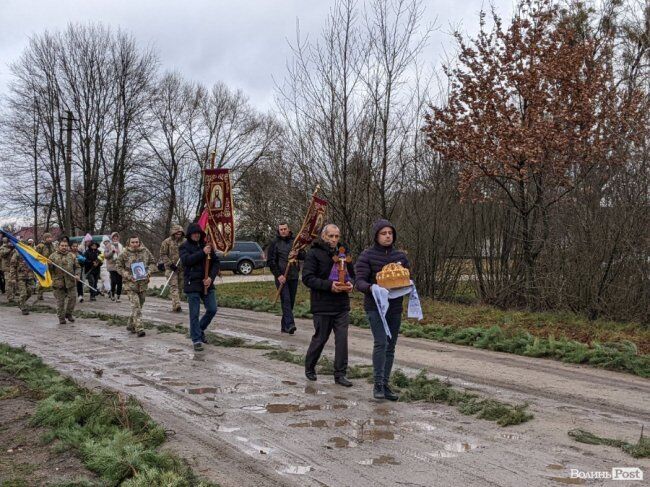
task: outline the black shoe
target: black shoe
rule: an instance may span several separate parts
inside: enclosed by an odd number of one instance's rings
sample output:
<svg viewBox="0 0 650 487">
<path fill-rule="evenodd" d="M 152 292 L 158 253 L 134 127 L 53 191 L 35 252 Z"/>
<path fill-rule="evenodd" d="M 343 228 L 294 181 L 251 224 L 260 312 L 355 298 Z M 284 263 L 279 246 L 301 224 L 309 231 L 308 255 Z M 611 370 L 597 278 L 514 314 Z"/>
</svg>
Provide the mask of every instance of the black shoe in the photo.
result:
<svg viewBox="0 0 650 487">
<path fill-rule="evenodd" d="M 28 315 L 30 314 L 28 310 L 24 309 L 22 311 L 21 309 L 22 315 Z"/>
<path fill-rule="evenodd" d="M 131 326 L 127 326 L 126 329 L 131 333 L 135 333 L 135 329 Z"/>
<path fill-rule="evenodd" d="M 75 322 L 75 321 L 74 317 L 70 314 L 66 314 L 68 315 L 65 315 L 65 317 L 67 320 L 67 321 L 71 322 Z"/>
<path fill-rule="evenodd" d="M 141 330 L 137 332 L 137 337 L 144 337 L 146 334 L 144 330 Z"/>
<path fill-rule="evenodd" d="M 206 337 L 205 333 L 203 333 L 201 337 L 201 341 L 203 344 L 207 344 L 209 343 Z"/>
<path fill-rule="evenodd" d="M 353 385 L 354 384 L 350 381 L 344 376 L 340 377 L 335 378 L 335 383 L 342 386 L 347 387 L 352 387 Z"/>
<path fill-rule="evenodd" d="M 306 378 L 311 381 L 315 381 L 317 380 L 317 376 L 315 372 L 315 371 L 306 370 L 305 373 Z"/>
<path fill-rule="evenodd" d="M 294 325 L 292 328 L 288 330 L 288 332 L 291 336 L 292 335 L 296 332 L 297 329 Z"/>
<path fill-rule="evenodd" d="M 399 397 L 399 396 L 392 391 L 388 385 L 384 385 L 383 387 L 384 393 L 384 398 L 391 401 L 398 401 Z"/>
<path fill-rule="evenodd" d="M 60 318 L 59 320 L 59 324 L 64 325 L 66 324 L 66 320 L 64 318 Z"/>
<path fill-rule="evenodd" d="M 194 343 L 193 346 L 194 351 L 201 352 L 199 351 L 204 351 L 204 349 L 203 344 L 199 342 L 200 343 Z"/>
<path fill-rule="evenodd" d="M 180 306 L 178 306 L 173 309 L 173 312 L 177 312 L 178 313 L 182 312 L 182 307 Z"/>
<path fill-rule="evenodd" d="M 374 399 L 381 400 L 385 399 L 384 388 L 382 384 L 375 384 L 374 387 L 373 391 L 373 395 Z"/>
</svg>

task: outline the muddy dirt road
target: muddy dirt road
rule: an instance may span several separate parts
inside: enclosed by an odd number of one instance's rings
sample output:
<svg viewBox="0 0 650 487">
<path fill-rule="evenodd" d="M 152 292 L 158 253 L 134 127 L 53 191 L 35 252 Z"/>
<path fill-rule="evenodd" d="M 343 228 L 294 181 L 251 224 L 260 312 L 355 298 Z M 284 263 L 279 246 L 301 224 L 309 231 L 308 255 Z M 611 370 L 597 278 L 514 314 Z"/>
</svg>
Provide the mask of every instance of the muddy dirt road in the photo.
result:
<svg viewBox="0 0 650 487">
<path fill-rule="evenodd" d="M 23 318 L 16 308 L 0 307 L 0 340 L 40 355 L 46 362 L 88 386 L 105 386 L 137 397 L 155 419 L 172 432 L 167 446 L 187 458 L 198 473 L 226 486 L 362 486 L 394 485 L 417 486 L 540 486 L 570 484 L 604 485 L 620 483 L 600 480 L 577 481 L 570 478 L 570 468 L 585 471 L 609 471 L 614 466 L 641 467 L 648 478 L 650 461 L 633 459 L 616 448 L 579 444 L 566 435 L 571 428 L 584 428 L 597 434 L 636 441 L 642 425 L 650 425 L 650 381 L 631 375 L 408 338 L 400 338 L 396 365 L 411 373 L 422 367 L 462 388 L 514 403 L 528 402 L 536 418 L 521 425 L 503 428 L 491 422 L 461 415 L 454 407 L 440 404 L 381 403 L 370 400 L 371 386 L 361 379 L 349 390 L 334 384 L 331 376 L 320 376 L 316 384 L 307 382 L 300 366 L 269 360 L 263 350 L 206 346 L 206 351 L 196 355 L 184 335 L 150 330 L 145 338 L 136 339 L 123 328 L 86 318 L 62 327 L 53 314 L 34 313 Z M 211 331 L 272 343 L 303 353 L 310 338 L 311 322 L 299 319 L 296 336 L 279 335 L 279 319 L 268 314 L 221 308 Z M 148 297 L 143 318 L 155 323 L 186 323 L 187 316 L 169 312 L 169 302 Z M 350 328 L 350 363 L 370 364 L 371 336 L 368 330 Z M 128 302 L 117 304 L 101 299 L 95 303 L 84 303 L 77 308 L 128 315 Z M 53 306 L 53 298 L 46 293 L 46 304 Z"/>
</svg>

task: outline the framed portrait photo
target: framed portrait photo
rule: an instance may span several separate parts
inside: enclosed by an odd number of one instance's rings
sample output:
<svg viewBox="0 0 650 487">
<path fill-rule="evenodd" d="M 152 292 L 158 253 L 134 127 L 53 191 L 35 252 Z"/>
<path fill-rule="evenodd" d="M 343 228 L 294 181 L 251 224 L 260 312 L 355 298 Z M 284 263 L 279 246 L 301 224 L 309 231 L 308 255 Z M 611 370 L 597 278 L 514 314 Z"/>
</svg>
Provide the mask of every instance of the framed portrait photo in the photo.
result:
<svg viewBox="0 0 650 487">
<path fill-rule="evenodd" d="M 131 264 L 131 268 L 133 279 L 136 281 L 147 279 L 147 271 L 144 263 L 140 262 L 136 262 Z"/>
</svg>

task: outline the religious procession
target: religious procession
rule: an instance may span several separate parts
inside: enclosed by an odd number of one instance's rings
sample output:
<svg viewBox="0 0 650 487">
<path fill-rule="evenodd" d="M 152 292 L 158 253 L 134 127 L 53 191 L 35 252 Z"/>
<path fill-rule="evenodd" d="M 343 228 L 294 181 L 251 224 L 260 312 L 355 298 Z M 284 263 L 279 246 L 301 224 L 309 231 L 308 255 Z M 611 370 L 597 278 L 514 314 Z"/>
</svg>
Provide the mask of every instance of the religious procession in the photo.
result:
<svg viewBox="0 0 650 487">
<path fill-rule="evenodd" d="M 49 232 L 36 246 L 32 238 L 23 243 L 7 231 L 0 229 L 3 236 L 0 257 L 3 291 L 9 303 L 16 302 L 22 315 L 30 315 L 30 298 L 42 302 L 45 289 L 51 290 L 56 300 L 56 313 L 59 325 L 76 322 L 73 313 L 77 302 L 83 302 L 86 289 L 91 302 L 102 296 L 120 304 L 123 292 L 130 303 L 131 312 L 126 331 L 138 338 L 146 337 L 142 316 L 151 275 L 160 269 L 164 272 L 171 299 L 172 312 L 183 313 L 182 298 L 186 301 L 189 314 L 189 336 L 194 352 L 204 352 L 207 342 L 205 333 L 217 314 L 218 293 L 215 284 L 221 273 L 218 252 L 225 256 L 234 247 L 235 212 L 229 169 L 206 169 L 204 173 L 205 187 L 205 207 L 200 216 L 184 230 L 179 224 L 172 226 L 170 236 L 161 243 L 158 259 L 143 245 L 138 235 L 130 234 L 124 239 L 115 231 L 99 245 L 89 233 L 85 235 L 80 245 L 64 235 L 55 241 Z M 407 255 L 397 244 L 397 230 L 388 220 L 380 219 L 372 227 L 373 243 L 355 259 L 342 239 L 340 227 L 326 219 L 327 201 L 317 196 L 318 188 L 312 196 L 301 228 L 295 237 L 287 222 L 277 223 L 277 237 L 268 245 L 268 264 L 277 288 L 276 300 L 280 299 L 282 312 L 279 332 L 291 335 L 297 332 L 293 311 L 299 280 L 309 289 L 314 332 L 305 355 L 305 377 L 310 381 L 317 381 L 316 366 L 332 332 L 335 344 L 334 383 L 344 387 L 352 387 L 353 383 L 346 377 L 348 365 L 348 329 L 350 325 L 350 292 L 359 292 L 364 294 L 364 306 L 374 338 L 372 356 L 374 384 L 371 396 L 376 400 L 398 401 L 399 397 L 389 386 L 402 317 L 404 296 L 409 296 L 408 318 L 423 318 Z"/>
</svg>

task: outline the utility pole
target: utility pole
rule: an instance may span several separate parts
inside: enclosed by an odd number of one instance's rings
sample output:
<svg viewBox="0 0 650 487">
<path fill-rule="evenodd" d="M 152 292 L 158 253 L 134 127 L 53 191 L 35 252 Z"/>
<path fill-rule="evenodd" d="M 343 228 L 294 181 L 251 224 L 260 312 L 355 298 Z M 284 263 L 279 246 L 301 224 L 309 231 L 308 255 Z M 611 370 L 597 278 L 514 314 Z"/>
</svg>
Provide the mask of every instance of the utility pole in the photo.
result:
<svg viewBox="0 0 650 487">
<path fill-rule="evenodd" d="M 72 112 L 68 110 L 66 113 L 66 117 L 62 117 L 61 120 L 67 120 L 67 132 L 66 149 L 64 165 L 65 181 L 65 231 L 67 235 L 73 236 L 72 219 L 71 183 L 72 146 L 73 121 L 77 121 L 72 117 Z"/>
</svg>

